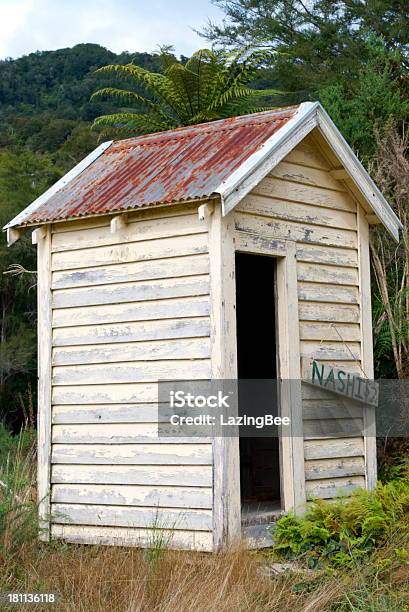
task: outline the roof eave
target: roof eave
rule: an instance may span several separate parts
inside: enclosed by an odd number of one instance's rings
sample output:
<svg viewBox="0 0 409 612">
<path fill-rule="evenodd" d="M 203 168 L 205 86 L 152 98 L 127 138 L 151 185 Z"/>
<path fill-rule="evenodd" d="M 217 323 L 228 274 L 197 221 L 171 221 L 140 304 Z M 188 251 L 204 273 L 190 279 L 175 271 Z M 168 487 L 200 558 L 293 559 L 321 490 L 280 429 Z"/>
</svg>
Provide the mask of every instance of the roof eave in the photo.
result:
<svg viewBox="0 0 409 612">
<path fill-rule="evenodd" d="M 79 175 L 101 155 L 104 151 L 110 147 L 113 141 L 108 141 L 101 144 L 73 168 L 47 190 L 42 194 L 6 225 L 3 228 L 4 231 L 21 226 L 27 218 L 44 204 L 56 193 L 68 184 L 68 183 Z"/>
</svg>

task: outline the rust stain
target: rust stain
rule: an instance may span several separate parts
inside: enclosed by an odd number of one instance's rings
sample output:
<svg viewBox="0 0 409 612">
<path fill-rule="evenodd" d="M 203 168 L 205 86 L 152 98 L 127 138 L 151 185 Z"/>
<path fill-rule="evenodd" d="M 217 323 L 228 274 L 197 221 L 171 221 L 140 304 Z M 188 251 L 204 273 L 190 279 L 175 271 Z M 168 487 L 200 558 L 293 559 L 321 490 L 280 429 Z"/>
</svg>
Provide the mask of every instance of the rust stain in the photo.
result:
<svg viewBox="0 0 409 612">
<path fill-rule="evenodd" d="M 161 132 L 114 142 L 101 156 L 24 220 L 24 225 L 76 218 L 157 205 L 197 199 L 211 196 L 216 188 L 272 135 L 282 127 L 297 111 L 298 106 L 284 108 Z"/>
</svg>

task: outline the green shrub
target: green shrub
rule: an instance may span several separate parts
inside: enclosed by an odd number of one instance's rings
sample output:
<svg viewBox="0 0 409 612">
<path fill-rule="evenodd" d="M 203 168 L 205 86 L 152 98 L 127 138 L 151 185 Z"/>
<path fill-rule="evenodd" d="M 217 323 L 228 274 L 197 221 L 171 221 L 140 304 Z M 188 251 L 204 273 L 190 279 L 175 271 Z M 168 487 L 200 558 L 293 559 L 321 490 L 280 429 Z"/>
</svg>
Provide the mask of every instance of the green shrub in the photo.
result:
<svg viewBox="0 0 409 612">
<path fill-rule="evenodd" d="M 391 481 L 385 484 L 379 482 L 374 492 L 357 489 L 350 498 L 340 498 L 334 501 L 314 500 L 303 517 L 288 514 L 278 521 L 274 533 L 275 551 L 288 559 L 305 559 L 310 568 L 326 566 L 350 566 L 370 553 L 379 546 L 385 543 L 402 518 L 409 509 L 409 480 L 403 478 Z"/>
</svg>

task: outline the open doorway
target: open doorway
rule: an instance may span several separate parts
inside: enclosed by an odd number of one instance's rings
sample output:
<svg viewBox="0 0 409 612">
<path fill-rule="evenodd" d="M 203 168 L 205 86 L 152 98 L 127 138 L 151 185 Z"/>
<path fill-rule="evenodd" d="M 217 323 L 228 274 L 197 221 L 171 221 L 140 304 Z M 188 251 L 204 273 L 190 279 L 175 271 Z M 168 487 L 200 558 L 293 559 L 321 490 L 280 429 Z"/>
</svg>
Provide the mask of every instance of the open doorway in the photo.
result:
<svg viewBox="0 0 409 612">
<path fill-rule="evenodd" d="M 243 253 L 236 253 L 237 364 L 239 381 L 253 381 L 248 383 L 239 382 L 239 415 L 277 413 L 277 402 L 274 392 L 275 387 L 267 382 L 276 379 L 277 358 L 276 341 L 275 285 L 276 267 L 275 259 L 267 256 Z M 276 512 L 281 509 L 279 440 L 277 436 L 264 437 L 260 434 L 255 437 L 240 437 L 240 483 L 241 489 L 242 523 L 249 524 L 263 520 L 271 520 Z"/>
</svg>

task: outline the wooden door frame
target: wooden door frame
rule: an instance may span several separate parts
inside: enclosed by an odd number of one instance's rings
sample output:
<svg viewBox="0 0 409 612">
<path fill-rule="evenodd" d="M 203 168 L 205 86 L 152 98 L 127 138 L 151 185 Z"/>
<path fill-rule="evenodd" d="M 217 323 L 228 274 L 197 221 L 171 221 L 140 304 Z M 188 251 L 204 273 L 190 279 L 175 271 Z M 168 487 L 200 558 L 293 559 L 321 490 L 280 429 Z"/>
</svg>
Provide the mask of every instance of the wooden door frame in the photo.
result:
<svg viewBox="0 0 409 612">
<path fill-rule="evenodd" d="M 280 397 L 281 415 L 290 417 L 292 434 L 280 438 L 280 464 L 283 507 L 285 511 L 302 509 L 306 503 L 303 441 L 300 354 L 296 258 L 296 245 L 295 241 L 270 239 L 235 231 L 232 214 L 222 217 L 221 207 L 216 207 L 209 220 L 209 239 L 211 314 L 211 344 L 212 378 L 237 380 L 236 294 L 235 277 L 235 252 L 241 252 L 271 256 L 277 258 L 277 311 L 278 333 L 278 378 L 292 383 L 282 385 Z M 237 543 L 241 538 L 241 510 L 239 444 L 238 438 L 219 438 L 213 440 L 213 538 L 215 550 Z"/>
</svg>

